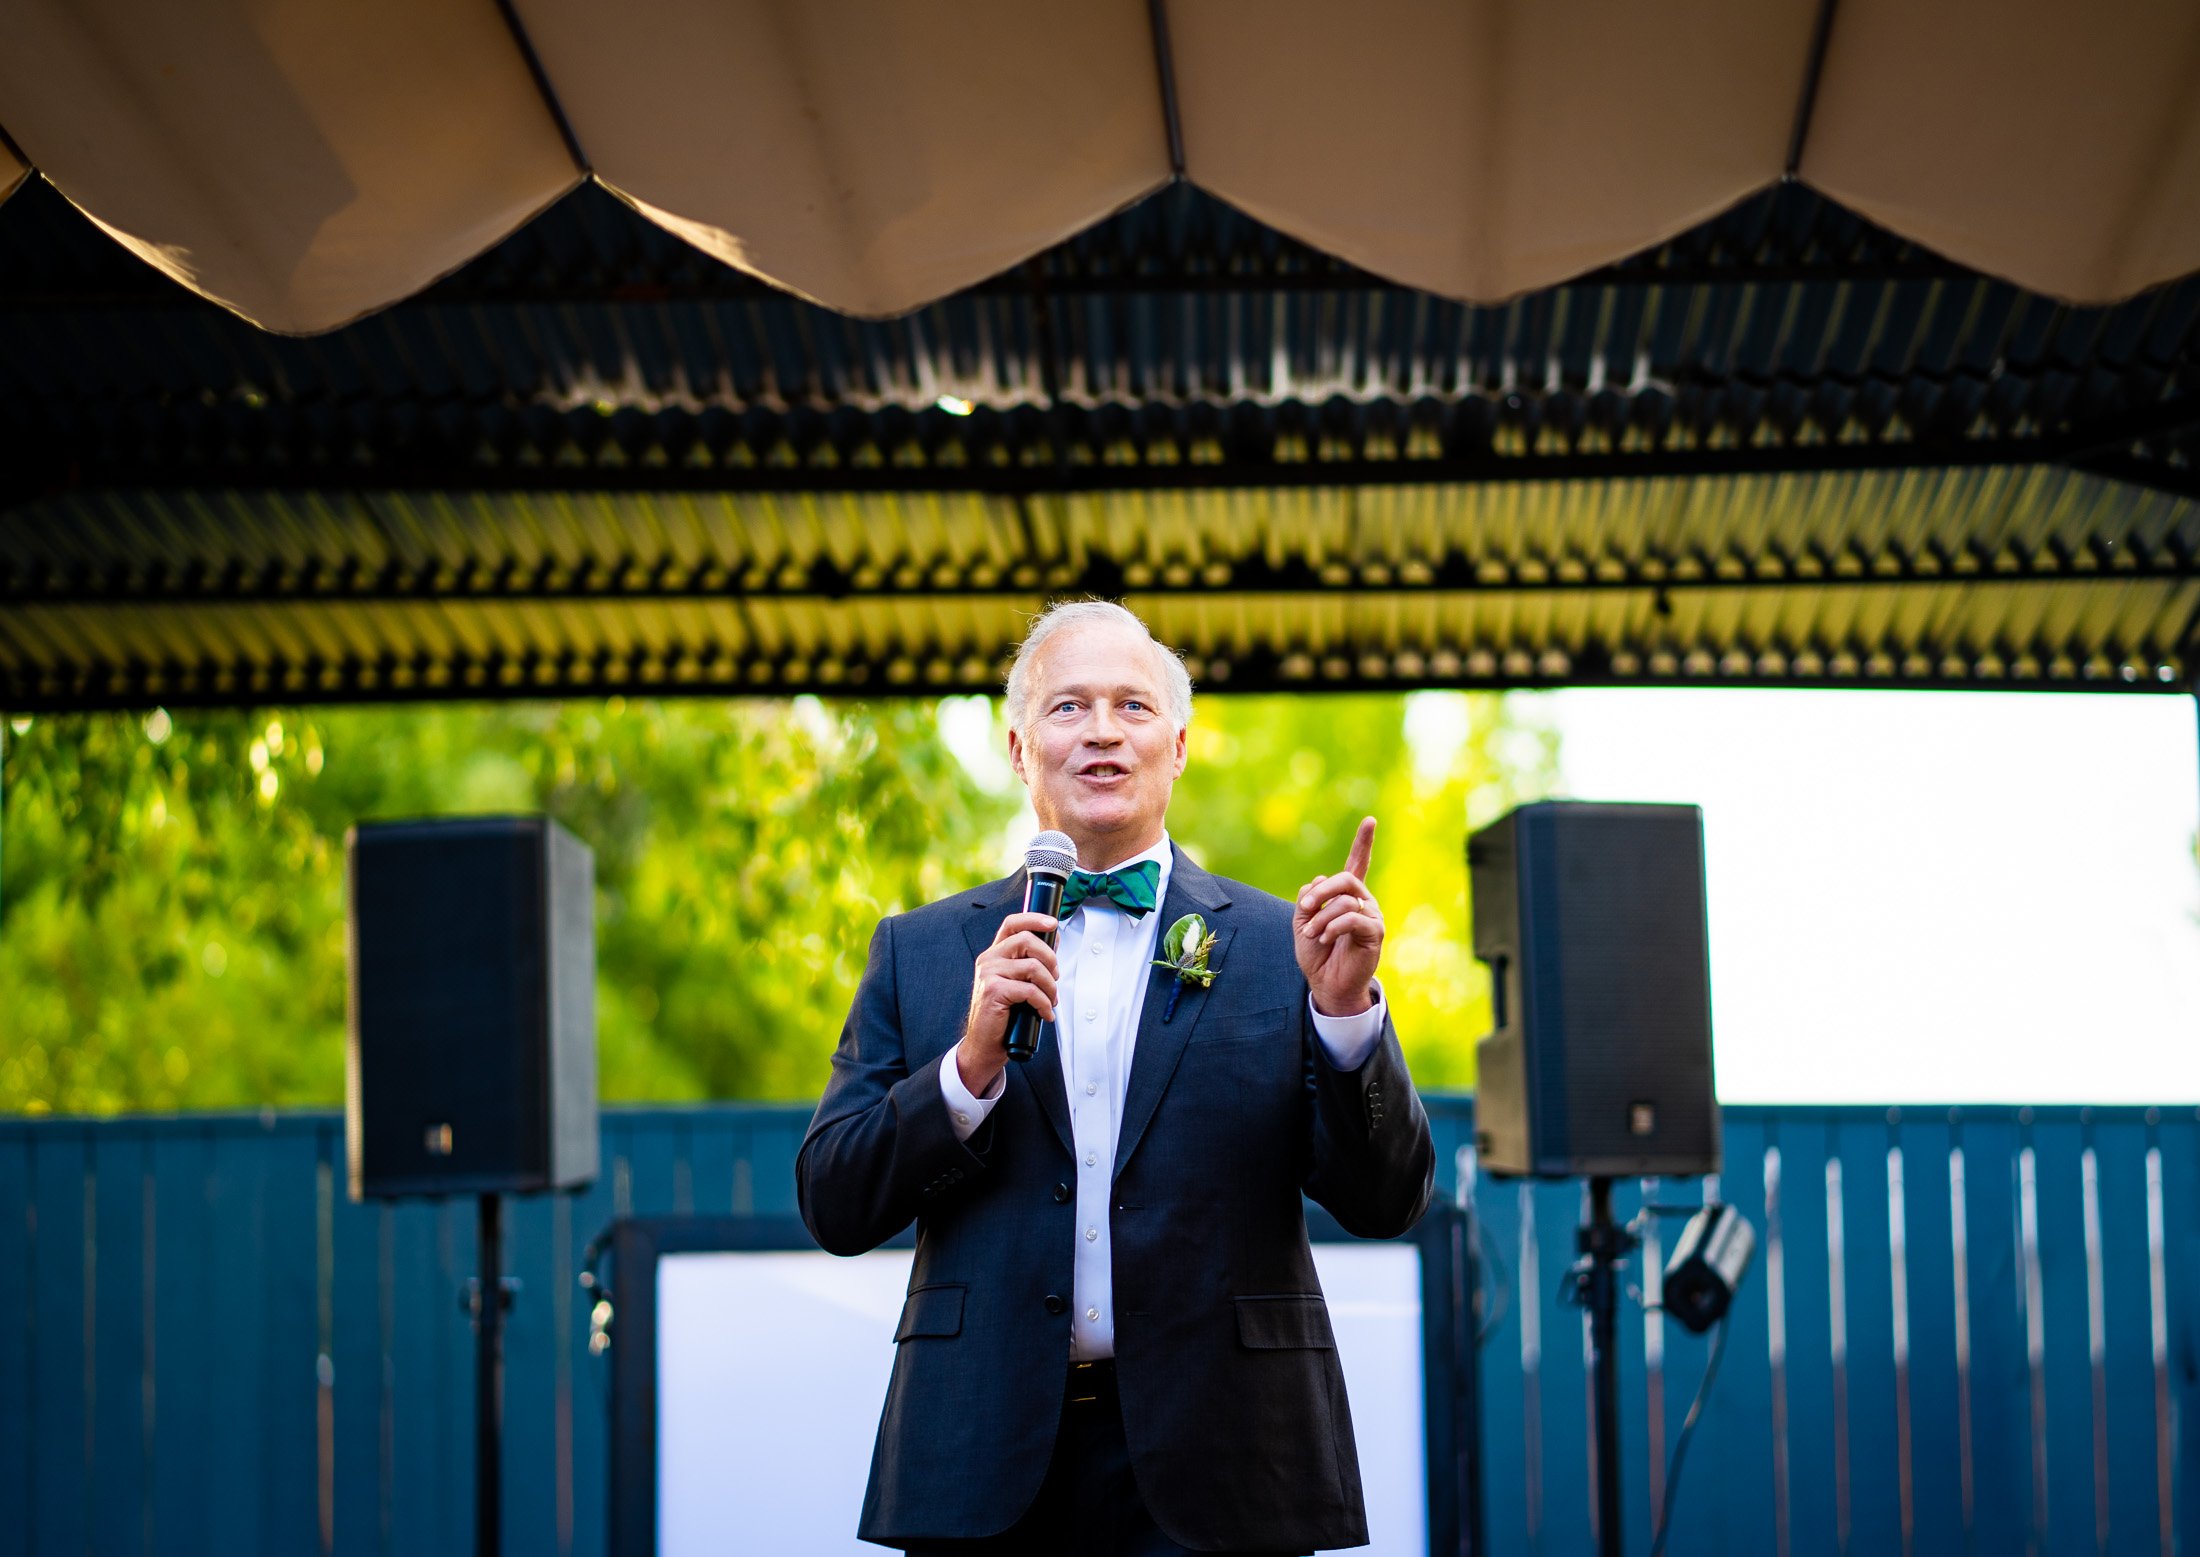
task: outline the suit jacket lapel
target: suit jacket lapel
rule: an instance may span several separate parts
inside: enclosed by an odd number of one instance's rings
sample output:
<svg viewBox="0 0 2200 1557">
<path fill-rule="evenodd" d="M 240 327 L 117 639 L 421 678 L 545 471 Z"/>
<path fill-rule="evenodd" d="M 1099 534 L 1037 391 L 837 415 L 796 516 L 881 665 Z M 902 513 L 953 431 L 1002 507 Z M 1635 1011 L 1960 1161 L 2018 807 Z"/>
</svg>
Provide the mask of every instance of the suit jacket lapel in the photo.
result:
<svg viewBox="0 0 2200 1557">
<path fill-rule="evenodd" d="M 1160 1020 L 1177 977 L 1163 968 L 1149 967 L 1115 1155 L 1115 1173 L 1119 1176 L 1150 1121 L 1212 992 L 1193 985 L 1185 989 L 1169 1022 Z M 1220 883 L 1172 844 L 1172 863 L 1168 891 L 1160 908 L 1155 943 L 1156 959 L 1169 926 L 1185 913 L 1202 912 L 1219 938 L 1212 966 L 1222 967 L 1230 941 L 1230 928 L 1211 917 L 1228 908 L 1230 902 Z"/>
<path fill-rule="evenodd" d="M 1028 1087 L 1066 1150 L 1074 1150 L 1056 1024 L 1044 1023 L 1041 1029 L 1037 1051 L 1028 1062 L 1007 1064 L 1007 1088 Z M 986 896 L 973 902 L 973 910 L 964 920 L 964 933 L 974 959 L 992 944 L 1007 916 L 1021 908 L 1024 900 L 1025 874 L 1022 869 L 992 886 Z"/>
</svg>

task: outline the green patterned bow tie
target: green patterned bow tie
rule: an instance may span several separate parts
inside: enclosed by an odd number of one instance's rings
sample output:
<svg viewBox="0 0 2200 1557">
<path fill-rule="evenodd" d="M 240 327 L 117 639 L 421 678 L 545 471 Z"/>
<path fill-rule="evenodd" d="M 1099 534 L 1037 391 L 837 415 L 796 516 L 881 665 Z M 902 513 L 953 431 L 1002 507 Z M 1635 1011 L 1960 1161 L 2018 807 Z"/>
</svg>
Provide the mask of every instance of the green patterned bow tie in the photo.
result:
<svg viewBox="0 0 2200 1557">
<path fill-rule="evenodd" d="M 1098 873 L 1076 870 L 1070 875 L 1062 901 L 1060 917 L 1065 919 L 1089 897 L 1106 897 L 1135 919 L 1155 909 L 1160 868 L 1159 860 L 1147 859 L 1116 872 Z"/>
</svg>

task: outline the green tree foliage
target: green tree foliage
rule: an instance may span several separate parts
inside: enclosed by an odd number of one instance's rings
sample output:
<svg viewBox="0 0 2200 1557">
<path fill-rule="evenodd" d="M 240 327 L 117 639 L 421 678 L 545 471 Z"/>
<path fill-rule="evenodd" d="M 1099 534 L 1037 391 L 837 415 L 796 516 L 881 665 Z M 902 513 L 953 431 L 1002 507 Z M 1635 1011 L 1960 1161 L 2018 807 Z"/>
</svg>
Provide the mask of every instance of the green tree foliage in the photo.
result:
<svg viewBox="0 0 2200 1557">
<path fill-rule="evenodd" d="M 357 819 L 545 810 L 592 845 L 597 867 L 600 1084 L 607 1100 L 815 1097 L 877 918 L 1000 874 L 1005 829 L 1022 797 L 1006 770 L 996 707 L 990 750 L 965 766 L 931 703 L 589 703 L 41 716 L 6 737 L 0 797 L 0 1112 L 330 1105 L 342 1099 L 344 831 Z M 1359 815 L 1380 816 L 1373 877 L 1391 926 L 1384 975 L 1417 1076 L 1428 1086 L 1471 1082 L 1473 1039 L 1487 1028 L 1486 981 L 1467 953 L 1463 832 L 1552 783 L 1554 744 L 1494 697 L 1434 693 L 1400 696 L 1201 698 L 1171 828 L 1210 868 L 1284 894 L 1340 864 Z"/>
<path fill-rule="evenodd" d="M 1171 833 L 1210 869 L 1287 897 L 1315 876 L 1340 870 L 1361 816 L 1379 818 L 1369 884 L 1382 905 L 1387 929 L 1381 977 L 1414 1077 L 1423 1087 L 1466 1087 L 1473 1082 L 1474 1043 L 1491 1025 L 1487 969 L 1471 958 L 1464 848 L 1466 834 L 1520 801 L 1548 794 L 1557 784 L 1557 739 L 1548 728 L 1524 722 L 1519 704 L 1496 694 L 1434 693 L 1203 698 L 1196 704 L 1187 767 L 1172 804 Z"/>
<path fill-rule="evenodd" d="M 592 845 L 597 860 L 600 1082 L 607 1100 L 815 1096 L 877 918 L 992 875 L 1010 799 L 980 789 L 941 742 L 929 704 L 626 703 L 71 716 L 33 720 L 6 744 L 0 823 L 0 1111 L 77 1112 L 340 1102 L 344 1016 L 343 833 L 354 820 L 489 811 L 547 811 Z"/>
</svg>

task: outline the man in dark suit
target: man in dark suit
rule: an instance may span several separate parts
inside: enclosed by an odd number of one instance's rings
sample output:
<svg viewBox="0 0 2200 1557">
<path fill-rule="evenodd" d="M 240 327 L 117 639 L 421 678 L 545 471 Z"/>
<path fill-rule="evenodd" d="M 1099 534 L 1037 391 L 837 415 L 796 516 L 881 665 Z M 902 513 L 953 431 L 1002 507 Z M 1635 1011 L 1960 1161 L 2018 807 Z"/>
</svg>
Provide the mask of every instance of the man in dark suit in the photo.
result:
<svg viewBox="0 0 2200 1557">
<path fill-rule="evenodd" d="M 917 1248 L 858 1533 L 918 1553 L 1294 1553 L 1366 1543 L 1366 1524 L 1346 1395 L 1304 1225 L 1302 1191 L 1360 1236 L 1397 1236 L 1426 1210 L 1434 1178 L 1431 1136 L 1375 978 L 1384 922 L 1365 881 L 1375 822 L 1362 821 L 1342 872 L 1307 883 L 1294 904 L 1203 871 L 1167 839 L 1169 792 L 1185 764 L 1192 689 L 1180 661 L 1121 606 L 1078 601 L 1036 621 L 1008 678 L 1009 753 L 1042 825 L 1069 835 L 1080 862 L 1058 921 L 1022 911 L 1023 873 L 882 921 L 797 1168 L 806 1225 L 828 1251 L 861 1254 L 917 1222 Z M 1214 937 L 1211 986 L 1153 967 L 1169 927 L 1195 913 Z M 1027 1003 L 1047 1021 L 1035 1059 L 1008 1064 L 1004 1039 L 1011 1012 Z"/>
</svg>

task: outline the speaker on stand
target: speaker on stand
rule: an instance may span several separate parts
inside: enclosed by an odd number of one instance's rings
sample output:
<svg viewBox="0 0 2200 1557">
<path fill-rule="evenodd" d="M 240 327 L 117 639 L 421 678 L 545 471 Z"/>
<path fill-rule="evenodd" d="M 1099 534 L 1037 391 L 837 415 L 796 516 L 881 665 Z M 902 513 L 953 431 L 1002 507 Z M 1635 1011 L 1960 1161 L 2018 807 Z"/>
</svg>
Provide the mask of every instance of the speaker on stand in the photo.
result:
<svg viewBox="0 0 2200 1557">
<path fill-rule="evenodd" d="M 1714 1090 L 1701 810 L 1693 806 L 1543 802 L 1521 806 L 1470 837 L 1467 845 L 1475 956 L 1490 968 L 1493 1031 L 1477 1045 L 1476 1142 L 1480 1166 L 1496 1175 L 1588 1179 L 1590 1211 L 1578 1235 L 1572 1297 L 1589 1311 L 1598 1540 L 1604 1557 L 1617 1557 L 1622 1549 L 1618 1460 L 1616 1317 L 1620 1266 L 1637 1245 L 1634 1233 L 1612 1220 L 1611 1186 L 1618 1176 L 1692 1176 L 1720 1171 L 1720 1125 Z"/>
<path fill-rule="evenodd" d="M 347 833 L 347 944 L 349 971 L 346 1096 L 347 1175 L 352 1199 L 477 1195 L 480 1271 L 468 1298 L 476 1336 L 476 1547 L 479 1557 L 499 1557 L 503 1326 L 512 1293 L 501 1276 L 501 1198 L 504 1194 L 579 1189 L 594 1181 L 598 1165 L 594 991 L 593 857 L 588 848 L 547 817 L 516 816 L 363 823 Z"/>
</svg>

